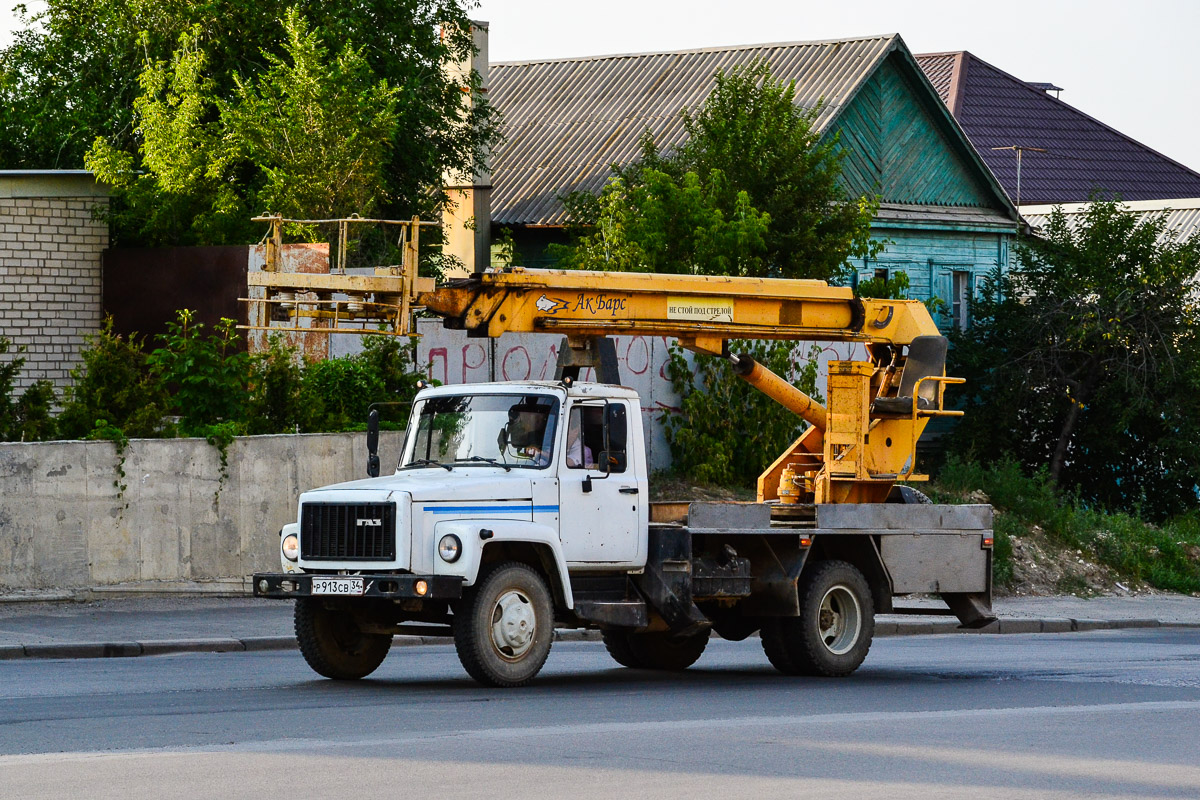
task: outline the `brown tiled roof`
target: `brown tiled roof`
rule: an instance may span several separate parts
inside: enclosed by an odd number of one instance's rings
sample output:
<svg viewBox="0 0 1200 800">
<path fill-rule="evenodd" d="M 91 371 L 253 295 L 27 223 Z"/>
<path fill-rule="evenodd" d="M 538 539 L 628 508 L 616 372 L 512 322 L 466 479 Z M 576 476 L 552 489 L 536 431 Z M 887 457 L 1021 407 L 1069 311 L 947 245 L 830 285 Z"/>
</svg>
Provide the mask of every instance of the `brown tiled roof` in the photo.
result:
<svg viewBox="0 0 1200 800">
<path fill-rule="evenodd" d="M 923 55 L 916 56 L 922 69 L 943 101 L 949 105 L 950 88 L 955 72 L 957 54 L 951 53 Z"/>
<path fill-rule="evenodd" d="M 1046 149 L 1045 153 L 1025 151 L 1022 156 L 1020 198 L 1022 204 L 1085 202 L 1094 191 L 1128 200 L 1144 200 L 1200 197 L 1200 174 L 1130 138 L 1051 95 L 983 61 L 966 51 L 917 55 L 916 59 L 975 147 L 1012 198 L 1017 196 L 1016 155 L 1012 150 L 995 150 L 991 148 L 1016 146 Z"/>
</svg>

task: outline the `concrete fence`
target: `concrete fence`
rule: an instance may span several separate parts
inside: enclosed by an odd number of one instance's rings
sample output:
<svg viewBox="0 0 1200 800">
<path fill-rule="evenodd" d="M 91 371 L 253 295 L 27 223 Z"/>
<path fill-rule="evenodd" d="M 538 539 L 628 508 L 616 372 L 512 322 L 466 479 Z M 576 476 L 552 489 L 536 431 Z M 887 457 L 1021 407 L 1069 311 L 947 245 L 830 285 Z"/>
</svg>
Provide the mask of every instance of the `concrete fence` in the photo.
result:
<svg viewBox="0 0 1200 800">
<path fill-rule="evenodd" d="M 296 516 L 298 493 L 310 488 L 365 476 L 365 433 L 238 437 L 228 448 L 228 475 L 222 480 L 219 450 L 201 439 L 131 440 L 121 460 L 111 442 L 0 443 L 0 591 L 104 586 L 146 581 L 202 581 L 244 577 L 257 570 L 278 568 L 277 531 Z M 381 434 L 381 456 L 385 465 L 398 458 L 401 433 Z"/>
</svg>

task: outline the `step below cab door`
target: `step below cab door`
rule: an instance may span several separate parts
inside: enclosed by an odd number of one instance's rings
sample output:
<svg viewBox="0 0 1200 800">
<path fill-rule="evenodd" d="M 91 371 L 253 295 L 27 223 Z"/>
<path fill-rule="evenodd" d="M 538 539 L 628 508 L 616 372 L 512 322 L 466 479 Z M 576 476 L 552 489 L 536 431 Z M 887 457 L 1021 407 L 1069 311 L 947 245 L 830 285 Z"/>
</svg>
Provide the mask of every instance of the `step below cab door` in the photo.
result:
<svg viewBox="0 0 1200 800">
<path fill-rule="evenodd" d="M 631 457 L 628 420 L 629 408 L 626 401 L 610 401 L 606 403 L 576 403 L 569 409 L 565 432 L 560 441 L 557 459 L 560 494 L 560 537 L 567 563 L 632 563 L 638 559 L 639 526 L 643 504 L 647 502 L 645 481 L 638 479 L 640 473 Z"/>
</svg>

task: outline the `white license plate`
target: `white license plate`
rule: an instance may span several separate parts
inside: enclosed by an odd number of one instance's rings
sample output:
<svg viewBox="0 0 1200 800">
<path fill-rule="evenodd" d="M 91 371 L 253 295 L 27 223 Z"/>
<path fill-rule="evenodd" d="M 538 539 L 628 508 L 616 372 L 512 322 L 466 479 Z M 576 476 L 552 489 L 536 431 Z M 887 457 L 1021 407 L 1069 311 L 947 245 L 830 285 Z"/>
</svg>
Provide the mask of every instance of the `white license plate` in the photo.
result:
<svg viewBox="0 0 1200 800">
<path fill-rule="evenodd" d="M 362 578 L 354 577 L 313 577 L 310 592 L 314 595 L 334 595 L 351 596 L 362 595 L 364 591 L 364 583 Z"/>
</svg>

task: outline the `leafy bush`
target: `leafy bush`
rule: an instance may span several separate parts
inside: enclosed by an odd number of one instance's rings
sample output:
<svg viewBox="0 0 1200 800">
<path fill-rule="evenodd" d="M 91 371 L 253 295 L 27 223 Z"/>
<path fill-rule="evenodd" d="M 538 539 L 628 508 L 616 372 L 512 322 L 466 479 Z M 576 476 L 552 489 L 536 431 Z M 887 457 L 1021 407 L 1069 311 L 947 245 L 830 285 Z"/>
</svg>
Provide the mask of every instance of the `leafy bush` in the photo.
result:
<svg viewBox="0 0 1200 800">
<path fill-rule="evenodd" d="M 194 322 L 194 312 L 186 309 L 179 312 L 177 322 L 168 324 L 168 333 L 158 336 L 163 345 L 146 357 L 149 367 L 170 393 L 170 408 L 181 417 L 180 428 L 185 435 L 208 435 L 208 428 L 219 423 L 241 420 L 246 406 L 250 361 L 249 355 L 242 349 L 235 328 L 236 320 L 222 318 L 211 335 L 204 336 L 204 324 Z"/>
<path fill-rule="evenodd" d="M 375 336 L 364 339 L 364 350 L 356 358 L 360 359 L 372 373 L 378 375 L 382 383 L 383 396 L 371 402 L 392 402 L 402 404 L 391 409 L 381 409 L 381 426 L 385 428 L 405 427 L 407 420 L 408 408 L 403 404 L 411 404 L 417 392 L 417 381 L 425 377 L 418 370 L 415 341 L 388 336 Z"/>
<path fill-rule="evenodd" d="M 937 475 L 937 486 L 963 496 L 975 490 L 982 490 L 996 508 L 1009 512 L 1030 525 L 1037 525 L 1053 535 L 1064 536 L 1070 523 L 1073 508 L 1063 502 L 1044 469 L 1040 470 L 1030 478 L 1013 458 L 1004 458 L 988 464 L 965 460 L 951 454 Z"/>
<path fill-rule="evenodd" d="M 56 399 L 51 383 L 43 380 L 35 382 L 18 397 L 13 397 L 15 380 L 26 360 L 18 354 L 7 361 L 0 361 L 0 441 L 34 441 L 54 438 L 55 424 L 50 411 Z M 24 348 L 12 349 L 12 341 L 0 335 L 0 358 L 12 352 L 20 353 Z"/>
<path fill-rule="evenodd" d="M 47 413 L 54 397 L 48 385 L 30 387 L 18 408 L 27 438 L 50 438 L 55 421 L 64 437 L 112 439 L 201 436 L 222 448 L 234 435 L 363 430 L 369 404 L 388 401 L 412 402 L 421 373 L 416 371 L 414 343 L 393 337 L 367 337 L 362 352 L 355 355 L 307 363 L 278 336 L 270 338 L 267 352 L 251 356 L 244 349 L 233 320 L 223 319 L 210 334 L 195 319 L 193 311 L 183 310 L 159 339 L 162 346 L 147 354 L 136 336 L 127 340 L 113 333 L 110 319 L 82 354 L 83 364 L 71 373 L 75 383 L 66 390 L 64 408 L 56 421 Z M 15 373 L 19 366 L 1 365 L 0 391 L 7 372 Z M 0 406 L 0 433 L 6 432 L 4 410 Z M 406 412 L 393 413 L 392 419 L 406 420 Z"/>
<path fill-rule="evenodd" d="M 248 383 L 249 393 L 246 405 L 246 434 L 274 434 L 310 429 L 314 410 L 303 383 L 302 364 L 295 350 L 284 345 L 282 335 L 275 334 L 270 337 L 268 350 L 257 357 L 253 365 L 253 373 Z"/>
<path fill-rule="evenodd" d="M 165 434 L 163 418 L 168 409 L 168 398 L 159 380 L 150 368 L 136 334 L 127 340 L 112 332 L 112 321 L 109 317 L 96 335 L 88 337 L 89 346 L 81 354 L 83 363 L 71 372 L 73 384 L 65 390 L 63 408 L 57 419 L 59 435 L 65 438 L 89 438 L 96 429 L 118 429 L 127 437 L 153 437 Z"/>
<path fill-rule="evenodd" d="M 245 432 L 252 434 L 357 430 L 364 429 L 368 407 L 373 403 L 386 402 L 410 403 L 415 395 L 417 380 L 423 376 L 415 370 L 415 344 L 395 337 L 377 336 L 364 339 L 364 350 L 355 355 L 304 364 L 295 350 L 285 346 L 280 337 L 272 337 L 267 351 L 254 358 L 248 383 L 249 393 L 246 403 Z M 389 415 L 404 424 L 408 416 L 406 410 Z M 383 422 L 382 427 L 397 427 L 396 423 Z"/>
<path fill-rule="evenodd" d="M 667 366 L 667 376 L 674 390 L 681 398 L 681 407 L 665 411 L 665 432 L 672 451 L 675 470 L 697 482 L 725 486 L 752 486 L 762 471 L 803 432 L 805 425 L 799 418 L 783 410 L 778 404 L 737 377 L 726 359 L 697 355 L 692 363 L 678 345 L 672 345 Z M 791 342 L 735 341 L 730 343 L 731 350 L 749 355 L 777 374 L 788 378 L 802 391 L 820 400 L 816 387 L 818 349 L 814 347 L 806 360 Z"/>
<path fill-rule="evenodd" d="M 1160 589 L 1187 593 L 1200 592 L 1200 530 L 1193 515 L 1177 518 L 1158 527 L 1125 513 L 1111 514 L 1096 510 L 1081 510 L 1074 515 L 1063 539 L 1069 545 L 1095 554 L 1099 561 L 1136 580 L 1142 580 Z"/>
<path fill-rule="evenodd" d="M 303 379 L 304 386 L 315 405 L 313 426 L 321 430 L 349 430 L 362 427 L 365 423 L 368 405 L 372 402 L 386 398 L 383 380 L 359 358 L 349 357 L 312 362 L 305 368 Z"/>
</svg>

